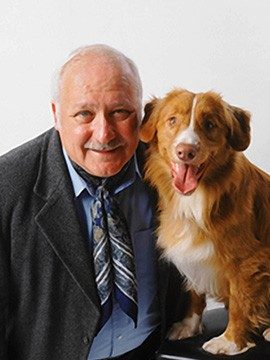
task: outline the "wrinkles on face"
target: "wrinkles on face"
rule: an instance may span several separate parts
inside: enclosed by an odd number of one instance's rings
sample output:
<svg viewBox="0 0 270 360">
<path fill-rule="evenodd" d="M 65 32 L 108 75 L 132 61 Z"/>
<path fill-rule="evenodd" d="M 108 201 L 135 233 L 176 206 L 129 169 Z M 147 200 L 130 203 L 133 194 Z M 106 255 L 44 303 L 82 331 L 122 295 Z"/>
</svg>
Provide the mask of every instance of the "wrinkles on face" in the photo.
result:
<svg viewBox="0 0 270 360">
<path fill-rule="evenodd" d="M 57 128 L 63 145 L 71 159 L 91 174 L 99 176 L 111 176 L 119 172 L 132 156 L 138 144 L 138 137 L 137 94 L 135 89 L 130 85 L 133 81 L 127 81 L 128 77 L 120 67 L 113 67 L 108 63 L 91 66 L 91 59 L 84 59 L 82 63 L 78 63 L 65 73 L 61 87 L 59 109 L 59 117 L 61 126 Z"/>
</svg>

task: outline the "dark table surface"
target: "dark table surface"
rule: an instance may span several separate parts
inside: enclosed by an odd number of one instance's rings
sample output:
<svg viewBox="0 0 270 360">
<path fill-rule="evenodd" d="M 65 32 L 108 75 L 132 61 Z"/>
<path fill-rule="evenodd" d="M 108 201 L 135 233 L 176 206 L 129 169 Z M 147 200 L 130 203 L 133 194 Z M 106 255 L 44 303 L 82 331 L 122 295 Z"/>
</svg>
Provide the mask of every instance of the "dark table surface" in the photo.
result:
<svg viewBox="0 0 270 360">
<path fill-rule="evenodd" d="M 242 354 L 229 356 L 221 355 L 213 355 L 203 350 L 202 347 L 203 343 L 213 337 L 221 334 L 225 328 L 228 320 L 227 311 L 223 308 L 214 309 L 206 311 L 203 316 L 204 330 L 203 334 L 195 337 L 182 340 L 172 341 L 166 340 L 162 345 L 157 355 L 157 359 L 179 359 L 177 360 L 186 359 L 193 359 L 212 360 L 210 359 L 221 360 L 227 359 L 236 360 L 270 360 L 270 342 L 266 342 L 263 338 L 256 339 L 257 346 L 248 350 L 248 351 Z"/>
</svg>

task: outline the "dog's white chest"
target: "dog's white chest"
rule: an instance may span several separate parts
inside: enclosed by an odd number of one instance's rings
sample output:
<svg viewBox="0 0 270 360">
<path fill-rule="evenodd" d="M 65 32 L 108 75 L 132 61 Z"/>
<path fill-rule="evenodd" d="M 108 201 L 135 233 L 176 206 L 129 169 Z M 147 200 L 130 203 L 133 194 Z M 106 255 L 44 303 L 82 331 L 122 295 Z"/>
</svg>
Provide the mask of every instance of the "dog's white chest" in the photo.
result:
<svg viewBox="0 0 270 360">
<path fill-rule="evenodd" d="M 211 261 L 213 253 L 213 246 L 211 242 L 209 242 L 203 245 L 194 246 L 190 246 L 186 243 L 190 240 L 185 240 L 171 248 L 169 251 L 165 252 L 167 258 L 174 263 L 180 272 L 186 276 L 188 284 L 188 286 L 194 288 L 196 292 L 200 294 L 205 293 L 213 296 L 217 296 L 218 292 L 216 275 L 212 266 L 211 265 Z"/>
<path fill-rule="evenodd" d="M 180 272 L 186 276 L 189 287 L 194 288 L 199 293 L 205 293 L 214 296 L 218 296 L 217 276 L 216 269 L 213 268 L 213 260 L 215 253 L 213 242 L 209 239 L 205 239 L 202 241 L 198 241 L 198 236 L 199 230 L 203 225 L 202 206 L 203 208 L 203 198 L 199 195 L 195 197 L 190 197 L 185 200 L 178 209 L 178 213 L 177 217 L 181 217 L 181 226 L 175 229 L 174 235 L 176 240 L 175 245 L 164 251 L 165 257 L 174 263 Z M 163 237 L 165 234 L 161 234 Z"/>
</svg>

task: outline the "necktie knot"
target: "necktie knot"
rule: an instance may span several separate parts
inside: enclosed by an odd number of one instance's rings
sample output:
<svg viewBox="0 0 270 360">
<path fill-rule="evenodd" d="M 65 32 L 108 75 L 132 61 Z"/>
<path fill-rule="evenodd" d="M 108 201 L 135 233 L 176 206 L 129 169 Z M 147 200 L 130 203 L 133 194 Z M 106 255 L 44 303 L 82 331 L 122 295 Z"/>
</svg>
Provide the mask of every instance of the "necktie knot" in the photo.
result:
<svg viewBox="0 0 270 360">
<path fill-rule="evenodd" d="M 110 193 L 105 184 L 102 184 L 100 185 L 96 188 L 95 195 L 96 198 L 105 199 L 109 198 L 111 196 Z"/>
</svg>

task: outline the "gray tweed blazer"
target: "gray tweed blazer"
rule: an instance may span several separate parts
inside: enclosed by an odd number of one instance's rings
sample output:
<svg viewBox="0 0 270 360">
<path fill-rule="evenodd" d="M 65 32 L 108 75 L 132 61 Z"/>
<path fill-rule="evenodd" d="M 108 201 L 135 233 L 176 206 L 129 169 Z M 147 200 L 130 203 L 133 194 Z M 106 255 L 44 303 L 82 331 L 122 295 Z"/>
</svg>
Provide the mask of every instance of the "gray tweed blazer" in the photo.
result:
<svg viewBox="0 0 270 360">
<path fill-rule="evenodd" d="M 40 136 L 0 157 L 0 360 L 86 360 L 100 315 L 99 303 L 93 273 L 93 266 L 87 245 L 77 217 L 73 201 L 73 191 L 62 153 L 59 135 L 53 128 Z M 159 259 L 159 296 L 162 320 L 162 331 L 163 337 L 172 322 L 179 319 L 185 311 L 186 296 L 181 289 L 181 279 L 173 266 Z"/>
</svg>

